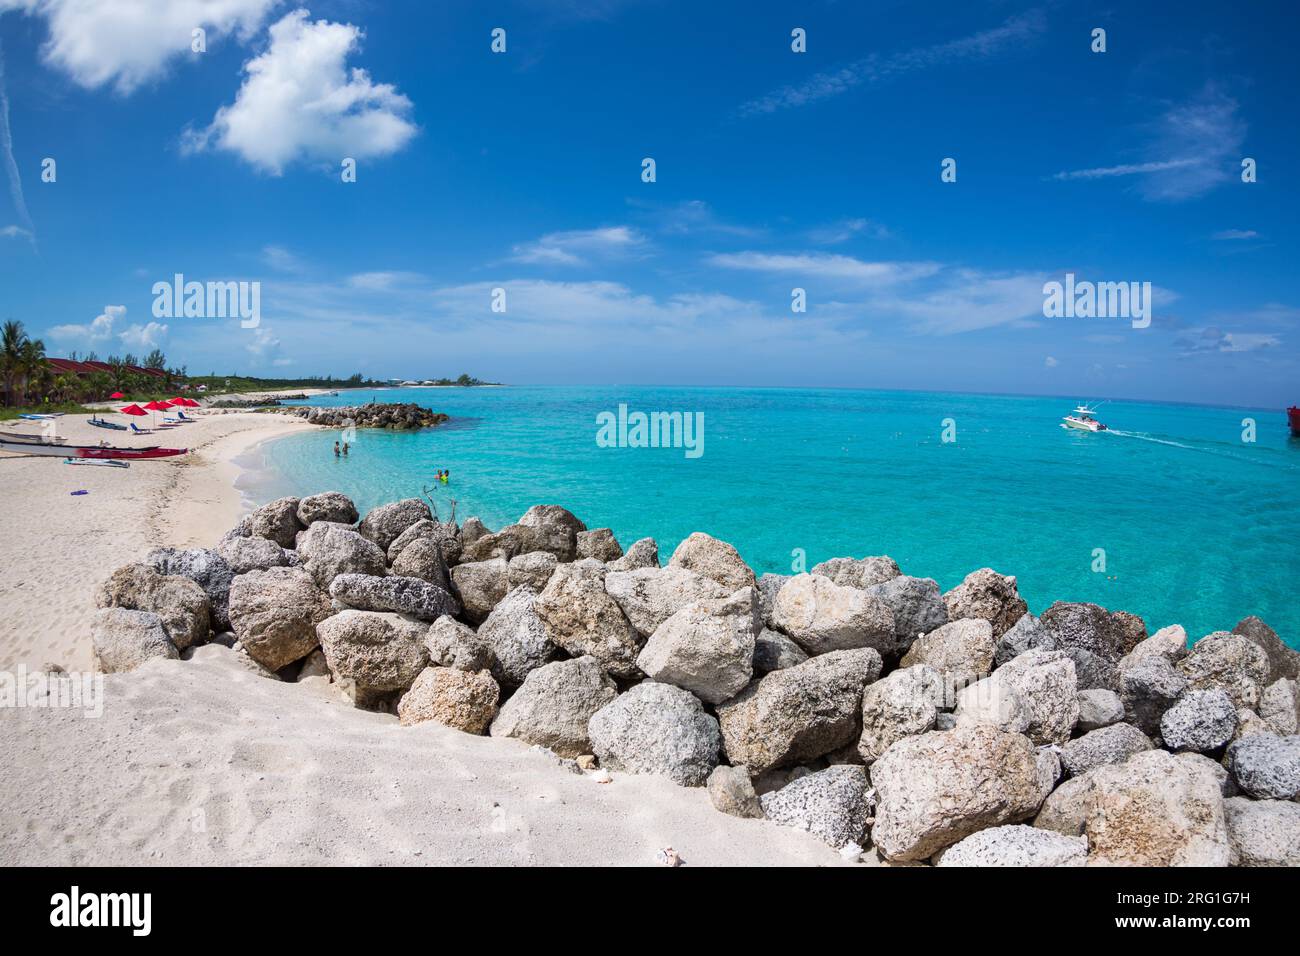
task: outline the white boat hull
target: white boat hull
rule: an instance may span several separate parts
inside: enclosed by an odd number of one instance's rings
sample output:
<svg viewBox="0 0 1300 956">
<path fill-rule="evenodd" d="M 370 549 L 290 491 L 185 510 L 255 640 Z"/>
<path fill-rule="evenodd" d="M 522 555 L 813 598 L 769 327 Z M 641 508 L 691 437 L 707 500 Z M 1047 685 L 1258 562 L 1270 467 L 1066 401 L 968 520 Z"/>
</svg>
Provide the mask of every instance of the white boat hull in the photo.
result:
<svg viewBox="0 0 1300 956">
<path fill-rule="evenodd" d="M 1062 427 L 1098 432 L 1106 429 L 1107 427 L 1096 421 L 1088 421 L 1070 416 L 1066 416 L 1062 423 Z"/>
</svg>

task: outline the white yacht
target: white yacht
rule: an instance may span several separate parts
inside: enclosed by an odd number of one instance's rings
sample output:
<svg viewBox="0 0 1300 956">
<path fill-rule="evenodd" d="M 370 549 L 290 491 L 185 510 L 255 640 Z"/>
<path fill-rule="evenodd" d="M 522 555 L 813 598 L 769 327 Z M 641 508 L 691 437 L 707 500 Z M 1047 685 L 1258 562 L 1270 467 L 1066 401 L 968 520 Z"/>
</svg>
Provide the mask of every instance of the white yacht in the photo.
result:
<svg viewBox="0 0 1300 956">
<path fill-rule="evenodd" d="M 1097 409 L 1081 404 L 1070 414 L 1064 417 L 1060 427 L 1067 428 L 1073 428 L 1097 432 L 1108 430 L 1108 426 L 1100 422 L 1095 416 Z"/>
</svg>

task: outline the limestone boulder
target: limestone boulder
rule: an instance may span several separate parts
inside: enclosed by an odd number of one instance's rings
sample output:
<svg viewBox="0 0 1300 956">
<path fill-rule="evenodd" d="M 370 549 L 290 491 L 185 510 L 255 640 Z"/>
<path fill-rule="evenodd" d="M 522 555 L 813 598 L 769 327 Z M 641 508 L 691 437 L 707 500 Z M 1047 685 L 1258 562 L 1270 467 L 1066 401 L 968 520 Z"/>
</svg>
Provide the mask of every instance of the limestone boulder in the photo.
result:
<svg viewBox="0 0 1300 956">
<path fill-rule="evenodd" d="M 1232 633 L 1246 637 L 1266 652 L 1269 662 L 1269 673 L 1266 682 L 1271 683 L 1282 678 L 1300 681 L 1300 652 L 1286 645 L 1279 637 L 1276 632 L 1258 617 L 1250 616 L 1239 622 L 1234 628 Z"/>
<path fill-rule="evenodd" d="M 918 636 L 933 631 L 949 622 L 948 612 L 937 583 L 931 579 L 900 575 L 866 589 L 867 593 L 882 600 L 890 610 L 894 619 L 895 651 L 904 652 Z"/>
<path fill-rule="evenodd" d="M 604 768 L 638 774 L 665 775 L 681 786 L 703 786 L 719 761 L 720 738 L 717 720 L 705 711 L 697 697 L 680 688 L 652 681 L 645 681 L 634 686 L 597 711 L 589 720 L 588 731 L 594 752 Z"/>
<path fill-rule="evenodd" d="M 232 573 L 232 577 L 255 570 L 265 570 L 272 567 L 287 566 L 290 562 L 289 554 L 294 554 L 269 539 L 257 537 L 232 537 L 225 540 L 213 551 L 225 561 Z"/>
<path fill-rule="evenodd" d="M 871 767 L 871 780 L 878 796 L 871 838 L 883 856 L 894 862 L 921 861 L 984 828 L 1019 822 L 1036 814 L 1047 792 L 1033 743 L 1023 735 L 1003 732 L 986 724 L 945 731 L 934 731 L 896 741 Z"/>
<path fill-rule="evenodd" d="M 571 660 L 555 661 L 530 671 L 518 689 L 503 706 L 491 726 L 491 736 L 515 738 L 529 744 L 545 747 L 567 759 L 592 752 L 588 726 L 592 716 L 617 697 L 617 686 L 605 673 L 595 658 L 588 656 Z"/>
<path fill-rule="evenodd" d="M 1082 866 L 1086 864 L 1088 849 L 1087 840 L 1077 836 L 1071 836 L 1021 824 L 1011 824 L 982 830 L 966 837 L 936 856 L 935 865 L 942 867 L 1037 867 Z"/>
<path fill-rule="evenodd" d="M 1160 724 L 1164 714 L 1184 692 L 1188 687 L 1188 682 L 1167 656 L 1152 654 L 1119 669 L 1120 688 L 1119 693 L 1125 709 L 1125 720 L 1153 737 L 1160 735 Z"/>
<path fill-rule="evenodd" d="M 1101 766 L 1091 774 L 1086 803 L 1085 833 L 1090 847 L 1089 865 L 1172 866 L 1227 866 L 1231 858 L 1220 783 L 1211 762 L 1192 754 L 1176 756 L 1159 749 L 1142 751 L 1122 763 Z"/>
<path fill-rule="evenodd" d="M 754 777 L 769 770 L 810 761 L 858 740 L 863 689 L 880 675 L 882 664 L 878 651 L 868 648 L 825 653 L 798 665 L 769 673 L 717 708 L 726 755 L 732 765 L 745 765 Z"/>
<path fill-rule="evenodd" d="M 335 612 L 326 593 L 317 587 L 311 576 L 302 568 L 275 567 L 236 576 L 231 583 L 230 614 L 234 634 L 253 660 L 274 671 L 309 655 L 319 644 L 317 626 Z"/>
<path fill-rule="evenodd" d="M 667 566 L 694 571 L 717 582 L 728 592 L 756 586 L 756 577 L 733 546 L 702 532 L 694 532 L 678 545 Z"/>
<path fill-rule="evenodd" d="M 762 806 L 746 768 L 719 765 L 710 773 L 706 785 L 711 804 L 720 812 L 743 818 L 762 818 L 764 814 Z"/>
<path fill-rule="evenodd" d="M 603 562 L 615 561 L 623 556 L 623 551 L 611 529 L 607 528 L 579 531 L 575 537 L 575 550 L 577 558 L 590 558 Z"/>
<path fill-rule="evenodd" d="M 1257 710 L 1259 716 L 1273 732 L 1281 736 L 1295 735 L 1300 729 L 1300 682 L 1287 678 L 1281 678 L 1264 688 Z"/>
<path fill-rule="evenodd" d="M 407 726 L 427 721 L 433 721 L 471 734 L 480 735 L 485 733 L 497 712 L 499 688 L 487 670 L 474 672 L 444 667 L 425 667 L 399 700 L 397 711 L 400 723 Z"/>
<path fill-rule="evenodd" d="M 452 588 L 450 571 L 441 542 L 430 538 L 422 538 L 409 543 L 391 563 L 391 572 L 394 576 L 417 578 L 450 592 Z"/>
<path fill-rule="evenodd" d="M 102 673 L 114 673 L 132 670 L 153 658 L 178 659 L 180 653 L 168 637 L 161 617 L 154 612 L 135 610 L 119 607 L 107 607 L 96 611 L 91 628 L 91 643 L 98 670 Z"/>
<path fill-rule="evenodd" d="M 844 557 L 830 559 L 814 566 L 809 573 L 826 577 L 838 585 L 863 589 L 878 585 L 899 576 L 901 572 L 895 561 L 887 556 L 869 556 L 859 559 Z"/>
<path fill-rule="evenodd" d="M 524 586 L 536 592 L 542 592 L 559 562 L 555 555 L 544 551 L 533 551 L 510 558 L 507 565 L 507 583 L 511 590 Z"/>
<path fill-rule="evenodd" d="M 607 672 L 618 678 L 633 679 L 642 675 L 635 662 L 643 642 L 618 605 L 604 587 L 605 572 L 601 565 L 560 564 L 536 600 L 534 607 L 549 640 L 572 656 L 592 655 L 598 659 Z"/>
<path fill-rule="evenodd" d="M 1073 663 L 1067 655 L 1058 651 L 1030 651 L 1020 655 L 995 671 L 991 679 L 997 684 L 1016 692 L 1027 708 L 1029 723 L 1025 732 L 1035 744 L 1064 744 L 1070 737 L 1079 717 L 1078 692 Z"/>
<path fill-rule="evenodd" d="M 838 850 L 847 844 L 866 845 L 866 835 L 874 804 L 868 785 L 864 767 L 839 765 L 801 777 L 778 790 L 762 795 L 761 804 L 765 817 L 779 825 L 794 827 L 811 833 Z"/>
<path fill-rule="evenodd" d="M 466 625 L 449 616 L 437 618 L 425 635 L 425 645 L 431 665 L 449 667 L 474 672 L 487 669 L 495 669 L 497 662 L 491 643 Z"/>
<path fill-rule="evenodd" d="M 1113 691 L 1101 689 L 1081 690 L 1078 695 L 1079 707 L 1079 718 L 1076 726 L 1077 730 L 1084 733 L 1122 722 L 1125 715 L 1123 703 L 1118 694 Z"/>
<path fill-rule="evenodd" d="M 303 558 L 305 569 L 321 589 L 328 589 L 335 578 L 342 574 L 354 574 L 381 576 L 387 574 L 387 563 L 383 550 L 370 540 L 348 527 L 330 522 L 316 522 L 304 532 L 299 542 L 299 551 Z"/>
<path fill-rule="evenodd" d="M 1171 750 L 1207 753 L 1218 750 L 1231 742 L 1237 726 L 1237 708 L 1226 691 L 1218 687 L 1204 690 L 1193 689 L 1186 691 L 1161 717 L 1161 735 L 1165 747 Z"/>
<path fill-rule="evenodd" d="M 1031 614 L 1025 613 L 997 640 L 995 655 L 995 667 L 1000 667 L 1020 654 L 1030 650 L 1056 650 L 1055 644 L 1051 635 L 1036 617 Z"/>
<path fill-rule="evenodd" d="M 335 576 L 328 590 L 338 605 L 347 608 L 374 611 L 389 611 L 404 614 L 422 620 L 432 622 L 445 615 L 454 615 L 460 612 L 460 605 L 447 590 L 416 577 L 389 576 L 381 577 L 362 574 L 345 573 Z"/>
<path fill-rule="evenodd" d="M 906 668 L 918 665 L 927 665 L 944 676 L 952 687 L 964 686 L 988 675 L 992 669 L 995 647 L 992 625 L 985 619 L 976 617 L 953 621 L 917 638 L 901 659 L 900 666 Z"/>
<path fill-rule="evenodd" d="M 1146 635 L 1139 619 L 1121 612 L 1111 612 L 1095 604 L 1066 602 L 1056 602 L 1044 612 L 1040 620 L 1058 650 L 1075 648 L 1086 651 L 1114 664 L 1134 649 Z"/>
<path fill-rule="evenodd" d="M 746 587 L 725 598 L 696 601 L 681 608 L 659 626 L 641 650 L 636 665 L 652 680 L 675 685 L 690 691 L 706 703 L 717 704 L 733 696 L 749 684 L 752 674 L 756 636 L 761 629 L 761 618 L 756 587 Z"/>
<path fill-rule="evenodd" d="M 796 665 L 809 659 L 808 654 L 793 640 L 780 632 L 764 627 L 755 638 L 755 647 L 753 661 L 753 672 L 758 675 Z"/>
<path fill-rule="evenodd" d="M 670 617 L 688 605 L 703 600 L 724 598 L 730 592 L 711 578 L 684 568 L 655 566 L 627 571 L 608 571 L 604 577 L 604 587 L 642 638 L 648 638 Z"/>
<path fill-rule="evenodd" d="M 1300 794 L 1300 736 L 1283 737 L 1269 732 L 1261 732 L 1239 739 L 1227 748 L 1225 765 L 1242 791 L 1258 800 L 1295 800 Z"/>
<path fill-rule="evenodd" d="M 1223 801 L 1231 853 L 1231 865 L 1246 867 L 1300 867 L 1300 803 L 1275 800 L 1253 800 L 1242 797 L 1234 797 Z"/>
<path fill-rule="evenodd" d="M 479 628 L 476 636 L 478 642 L 490 649 L 493 658 L 492 673 L 499 683 L 508 688 L 517 687 L 525 681 L 529 673 L 555 659 L 560 650 L 549 637 L 543 623 L 536 610 L 537 594 L 528 587 L 520 587 L 511 591 L 499 602 Z"/>
<path fill-rule="evenodd" d="M 472 623 L 481 623 L 486 619 L 496 605 L 505 597 L 509 590 L 507 561 L 501 557 L 491 560 L 461 563 L 451 569 L 453 591 L 460 600 L 465 618 Z"/>
<path fill-rule="evenodd" d="M 990 623 L 994 640 L 1000 638 L 1018 622 L 1028 611 L 1026 603 L 1019 595 L 1015 577 L 1000 574 L 989 568 L 982 568 L 968 574 L 959 585 L 942 595 L 950 620 L 981 619 Z"/>
<path fill-rule="evenodd" d="M 1122 763 L 1135 754 L 1155 748 L 1155 744 L 1137 728 L 1125 723 L 1117 723 L 1087 733 L 1064 744 L 1059 752 L 1063 770 L 1067 776 L 1078 776 L 1105 765 Z"/>
<path fill-rule="evenodd" d="M 285 548 L 294 548 L 297 533 L 305 527 L 299 520 L 297 514 L 301 499 L 294 497 L 285 497 L 271 502 L 255 509 L 249 517 L 247 529 L 249 535 L 268 539 Z"/>
<path fill-rule="evenodd" d="M 329 491 L 308 496 L 301 499 L 298 504 L 296 515 L 299 524 L 305 528 L 320 520 L 351 525 L 358 521 L 359 513 L 353 501 L 341 492 Z"/>
<path fill-rule="evenodd" d="M 638 540 L 631 545 L 623 556 L 608 562 L 607 566 L 609 571 L 627 571 L 645 567 L 659 567 L 659 558 L 656 540 L 647 537 Z"/>
<path fill-rule="evenodd" d="M 100 608 L 121 608 L 158 614 L 170 642 L 179 651 L 206 640 L 211 629 L 210 599 L 203 588 L 189 577 L 161 573 L 152 564 L 136 563 L 119 567 L 101 585 L 96 594 L 96 605 Z"/>
<path fill-rule="evenodd" d="M 933 730 L 945 697 L 945 683 L 942 673 L 929 666 L 922 664 L 900 668 L 865 687 L 862 698 L 862 730 L 856 750 L 866 764 L 874 763 L 893 743 L 904 738 Z"/>
<path fill-rule="evenodd" d="M 235 572 L 216 550 L 195 549 L 157 548 L 149 552 L 144 561 L 165 576 L 178 576 L 187 578 L 199 585 L 208 597 L 211 629 L 218 631 L 230 630 L 229 611 L 229 591 Z"/>
<path fill-rule="evenodd" d="M 353 610 L 344 610 L 322 621 L 317 627 L 321 645 L 331 672 L 337 681 L 349 681 L 365 696 L 389 694 L 407 690 L 429 663 L 425 641 L 429 628 L 428 623 L 394 613 Z M 440 671 L 463 673 L 452 668 L 439 668 Z"/>
<path fill-rule="evenodd" d="M 787 581 L 777 594 L 772 612 L 772 625 L 792 638 L 811 655 L 820 655 L 831 651 L 870 647 L 881 653 L 891 653 L 898 650 L 893 614 L 886 602 L 861 589 L 839 585 L 820 575 L 800 574 Z"/>
<path fill-rule="evenodd" d="M 373 543 L 386 555 L 389 548 L 408 528 L 420 521 L 433 519 L 428 503 L 420 498 L 409 498 L 379 506 L 369 511 L 361 521 L 357 529 L 360 534 Z"/>
<path fill-rule="evenodd" d="M 1192 689 L 1222 689 L 1230 696 L 1237 707 L 1255 709 L 1264 689 L 1268 685 L 1271 668 L 1267 653 L 1248 637 L 1227 632 L 1215 632 L 1197 641 L 1188 654 L 1178 663 L 1177 668 Z"/>
</svg>

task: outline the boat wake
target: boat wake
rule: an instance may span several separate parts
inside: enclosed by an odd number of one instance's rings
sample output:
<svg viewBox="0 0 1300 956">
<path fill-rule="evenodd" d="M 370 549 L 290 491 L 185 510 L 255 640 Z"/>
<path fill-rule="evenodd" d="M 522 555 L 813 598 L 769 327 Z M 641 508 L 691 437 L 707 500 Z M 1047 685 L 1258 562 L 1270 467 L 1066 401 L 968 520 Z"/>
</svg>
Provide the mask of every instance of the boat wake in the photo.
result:
<svg viewBox="0 0 1300 956">
<path fill-rule="evenodd" d="M 1141 440 L 1164 445 L 1192 450 L 1197 450 L 1192 446 L 1180 442 L 1159 438 L 1143 433 L 1131 432 L 1119 430 L 1112 428 L 1108 430 L 1109 434 L 1122 437 L 1129 437 Z"/>
</svg>

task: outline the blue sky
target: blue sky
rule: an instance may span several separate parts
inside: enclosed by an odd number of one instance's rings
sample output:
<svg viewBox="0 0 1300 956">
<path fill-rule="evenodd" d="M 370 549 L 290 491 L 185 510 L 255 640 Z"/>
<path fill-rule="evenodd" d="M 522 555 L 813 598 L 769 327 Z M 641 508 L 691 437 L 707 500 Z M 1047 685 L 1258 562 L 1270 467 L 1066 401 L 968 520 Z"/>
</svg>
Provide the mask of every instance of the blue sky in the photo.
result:
<svg viewBox="0 0 1300 956">
<path fill-rule="evenodd" d="M 659 0 L 401 3 L 321 2 L 305 7 L 268 0 L 0 0 L 4 98 L 0 102 L 0 259 L 0 317 L 21 319 L 56 354 L 161 349 L 192 371 L 294 376 L 321 373 L 414 377 L 469 373 L 515 383 L 810 385 L 1019 392 L 1276 406 L 1300 401 L 1300 292 L 1294 285 L 1298 73 L 1291 5 L 1164 2 L 1125 4 L 958 2 L 675 3 Z M 1126 319 L 1044 318 L 1042 285 L 1073 271 L 1080 280 L 1149 282 L 1156 289 L 1151 327 L 1137 330 Z M 180 272 L 189 280 L 262 282 L 262 324 L 247 330 L 235 319 L 154 318 L 152 284 Z M 194 24 L 207 29 L 207 52 L 190 51 Z M 340 160 L 357 158 L 357 182 L 341 182 Z M 1241 182 L 1241 158 L 1257 160 L 1258 182 Z M 791 51 L 793 28 L 807 30 L 807 53 Z M 1106 29 L 1106 53 L 1090 52 L 1094 27 Z M 941 182 L 940 162 L 956 159 L 957 182 Z M 806 289 L 807 312 L 791 312 L 793 288 Z M 506 313 L 491 312 L 492 289 L 506 289 Z M 490 50 L 493 28 L 506 29 L 506 53 Z M 641 182 L 643 158 L 655 158 L 657 181 Z M 40 178 L 45 157 L 57 161 L 55 183 Z"/>
</svg>

